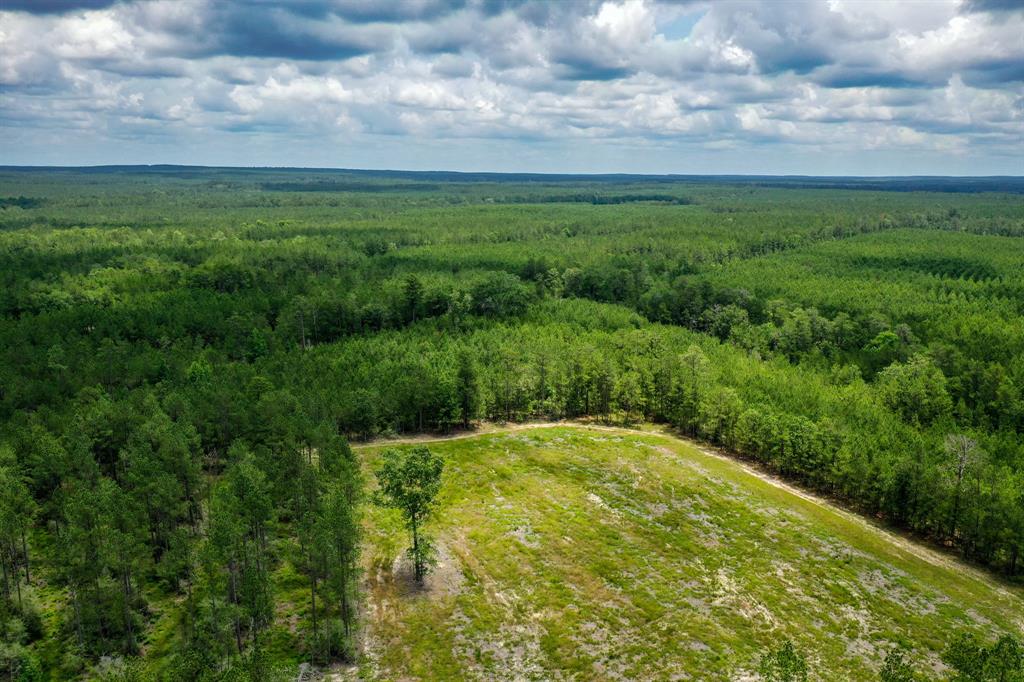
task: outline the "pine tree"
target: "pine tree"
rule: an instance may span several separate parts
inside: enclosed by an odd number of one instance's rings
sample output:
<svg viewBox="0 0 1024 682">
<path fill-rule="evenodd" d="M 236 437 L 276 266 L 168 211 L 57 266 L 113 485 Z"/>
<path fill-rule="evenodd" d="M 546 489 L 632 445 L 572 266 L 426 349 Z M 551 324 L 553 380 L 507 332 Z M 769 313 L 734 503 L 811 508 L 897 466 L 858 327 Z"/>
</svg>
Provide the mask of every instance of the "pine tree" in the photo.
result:
<svg viewBox="0 0 1024 682">
<path fill-rule="evenodd" d="M 433 548 L 430 538 L 423 533 L 423 526 L 435 507 L 436 496 L 440 488 L 443 460 L 424 446 L 417 446 L 406 451 L 390 449 L 381 454 L 382 464 L 376 475 L 379 486 L 377 501 L 382 506 L 400 509 L 411 534 L 412 544 L 410 552 L 414 565 L 414 572 L 417 583 L 422 583 L 432 561 Z"/>
</svg>

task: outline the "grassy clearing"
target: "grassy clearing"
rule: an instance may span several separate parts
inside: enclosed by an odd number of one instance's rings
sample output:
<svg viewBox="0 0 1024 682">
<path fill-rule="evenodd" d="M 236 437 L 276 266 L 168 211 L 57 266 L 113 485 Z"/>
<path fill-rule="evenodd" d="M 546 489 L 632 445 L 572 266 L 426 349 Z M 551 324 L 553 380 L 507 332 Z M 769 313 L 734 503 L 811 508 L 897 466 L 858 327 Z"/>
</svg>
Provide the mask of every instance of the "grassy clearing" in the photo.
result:
<svg viewBox="0 0 1024 682">
<path fill-rule="evenodd" d="M 440 563 L 424 591 L 413 589 L 404 555 L 407 537 L 395 513 L 375 508 L 368 511 L 366 545 L 365 677 L 377 679 L 741 679 L 752 672 L 763 649 L 789 636 L 807 654 L 818 679 L 871 679 L 889 647 L 907 645 L 922 671 L 939 667 L 938 654 L 955 629 L 1024 632 L 1024 595 L 953 563 L 928 561 L 914 548 L 855 518 L 762 480 L 733 462 L 709 455 L 671 437 L 570 427 L 555 427 L 490 434 L 430 445 L 446 457 L 446 473 L 434 532 L 440 544 Z M 361 450 L 368 471 L 383 446 Z"/>
</svg>

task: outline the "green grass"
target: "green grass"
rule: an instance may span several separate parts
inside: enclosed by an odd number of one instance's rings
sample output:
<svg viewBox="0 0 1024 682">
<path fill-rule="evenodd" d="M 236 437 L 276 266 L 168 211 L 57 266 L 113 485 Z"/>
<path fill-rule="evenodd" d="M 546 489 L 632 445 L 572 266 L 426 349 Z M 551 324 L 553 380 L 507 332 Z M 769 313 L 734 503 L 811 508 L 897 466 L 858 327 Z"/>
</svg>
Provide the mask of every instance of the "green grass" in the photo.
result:
<svg viewBox="0 0 1024 682">
<path fill-rule="evenodd" d="M 429 445 L 446 458 L 445 480 L 432 530 L 439 543 L 441 561 L 424 592 L 413 589 L 400 560 L 408 539 L 394 512 L 371 508 L 367 516 L 364 675 L 378 679 L 721 679 L 754 671 L 762 651 L 788 637 L 807 655 L 817 679 L 872 679 L 887 650 L 898 644 L 908 647 L 920 670 L 932 670 L 947 639 L 961 627 L 992 635 L 999 631 L 1024 632 L 1024 594 L 1018 589 L 1000 587 L 989 577 L 876 529 L 865 521 L 762 480 L 731 461 L 709 455 L 671 437 L 567 427 L 515 431 Z M 366 468 L 372 469 L 381 446 L 362 449 Z"/>
</svg>

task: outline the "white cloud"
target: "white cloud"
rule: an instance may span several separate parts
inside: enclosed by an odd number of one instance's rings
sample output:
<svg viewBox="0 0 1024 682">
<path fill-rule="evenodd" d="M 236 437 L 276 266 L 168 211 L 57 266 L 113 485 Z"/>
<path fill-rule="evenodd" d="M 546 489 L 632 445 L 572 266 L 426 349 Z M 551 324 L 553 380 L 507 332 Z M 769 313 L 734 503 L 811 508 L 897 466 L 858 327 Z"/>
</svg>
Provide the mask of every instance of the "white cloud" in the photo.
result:
<svg viewBox="0 0 1024 682">
<path fill-rule="evenodd" d="M 99 11 L 59 18 L 56 25 L 49 33 L 53 52 L 57 57 L 68 60 L 86 60 L 121 56 L 134 49 L 134 37 L 115 17 L 111 11 Z"/>
<path fill-rule="evenodd" d="M 610 2 L 604 2 L 595 16 L 590 19 L 595 28 L 603 34 L 605 38 L 615 43 L 633 45 L 648 42 L 652 39 L 655 33 L 655 23 L 654 16 L 648 5 L 642 0 L 626 0 L 622 3 Z"/>
<path fill-rule="evenodd" d="M 981 161 L 1024 152 L 1024 13 L 968 12 L 959 0 L 889 3 L 744 0 L 659 4 L 649 0 L 493 4 L 472 0 L 462 9 L 427 0 L 386 11 L 359 4 L 305 3 L 306 13 L 224 0 L 156 0 L 120 3 L 103 10 L 36 16 L 23 12 L 0 12 L 0 82 L 7 88 L 0 110 L 4 130 L 17 129 L 23 155 L 61 131 L 149 143 L 153 135 L 196 143 L 243 134 L 262 134 L 285 150 L 300 136 L 346 132 L 346 144 L 378 148 L 373 136 L 413 136 L 417 142 L 493 139 L 528 145 L 585 138 L 589 153 L 615 144 L 680 145 L 707 150 L 780 149 L 923 151 L 972 155 Z M 670 39 L 660 27 L 681 17 L 691 17 L 689 27 Z"/>
</svg>

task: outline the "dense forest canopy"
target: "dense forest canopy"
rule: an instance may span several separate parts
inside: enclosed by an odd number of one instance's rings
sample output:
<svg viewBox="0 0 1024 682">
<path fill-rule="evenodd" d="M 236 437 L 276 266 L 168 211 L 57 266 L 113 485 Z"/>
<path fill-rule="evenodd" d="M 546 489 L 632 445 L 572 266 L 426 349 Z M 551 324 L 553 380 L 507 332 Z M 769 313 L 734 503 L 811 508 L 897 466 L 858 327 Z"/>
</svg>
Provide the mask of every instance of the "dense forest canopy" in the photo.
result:
<svg viewBox="0 0 1024 682">
<path fill-rule="evenodd" d="M 95 669 L 104 654 L 137 655 L 147 629 L 147 650 L 167 679 L 197 679 L 231 659 L 252 674 L 269 675 L 280 656 L 316 662 L 351 658 L 360 503 L 365 486 L 347 441 L 385 435 L 466 428 L 476 421 L 593 418 L 621 422 L 655 421 L 717 445 L 1019 581 L 1024 569 L 1024 186 L 1020 179 L 865 179 L 570 176 L 113 167 L 102 169 L 1 169 L 0 182 L 0 553 L 4 574 L 4 620 L 18 630 L 10 660 L 58 678 Z M 313 594 L 313 636 L 299 644 L 272 635 L 275 601 L 269 575 L 294 566 L 287 588 Z"/>
</svg>

